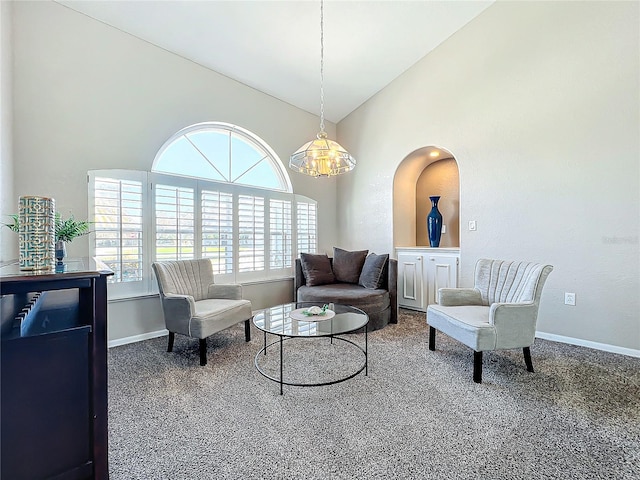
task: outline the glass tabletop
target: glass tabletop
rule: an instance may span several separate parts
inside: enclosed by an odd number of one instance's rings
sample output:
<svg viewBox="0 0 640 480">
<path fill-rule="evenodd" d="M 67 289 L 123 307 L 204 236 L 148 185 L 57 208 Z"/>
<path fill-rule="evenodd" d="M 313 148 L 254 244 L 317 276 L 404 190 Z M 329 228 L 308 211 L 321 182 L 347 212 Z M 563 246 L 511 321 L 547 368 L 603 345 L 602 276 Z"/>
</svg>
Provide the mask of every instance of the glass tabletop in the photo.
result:
<svg viewBox="0 0 640 480">
<path fill-rule="evenodd" d="M 338 304 L 329 304 L 329 309 L 336 313 L 332 318 L 320 319 L 321 317 L 309 317 L 309 320 L 299 320 L 290 316 L 291 312 L 300 309 L 307 309 L 313 306 L 323 307 L 323 303 L 305 302 L 296 302 L 267 308 L 255 315 L 252 322 L 258 329 L 271 334 L 289 337 L 315 337 L 335 335 L 352 332 L 365 326 L 369 322 L 368 314 L 355 307 Z"/>
</svg>

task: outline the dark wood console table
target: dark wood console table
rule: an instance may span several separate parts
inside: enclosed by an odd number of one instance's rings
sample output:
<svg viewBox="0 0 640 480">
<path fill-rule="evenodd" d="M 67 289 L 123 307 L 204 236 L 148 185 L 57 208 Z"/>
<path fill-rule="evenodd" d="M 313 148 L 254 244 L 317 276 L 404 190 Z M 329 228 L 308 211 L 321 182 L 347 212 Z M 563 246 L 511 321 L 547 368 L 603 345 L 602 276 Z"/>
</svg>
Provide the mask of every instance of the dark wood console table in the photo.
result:
<svg viewBox="0 0 640 480">
<path fill-rule="evenodd" d="M 1 377 L 0 404 L 1 426 L 0 477 L 14 480 L 52 478 L 57 480 L 94 479 L 108 479 L 107 380 L 107 277 L 114 273 L 103 264 L 89 258 L 68 259 L 63 267 L 51 272 L 20 272 L 17 263 L 0 266 L 0 335 Z"/>
</svg>

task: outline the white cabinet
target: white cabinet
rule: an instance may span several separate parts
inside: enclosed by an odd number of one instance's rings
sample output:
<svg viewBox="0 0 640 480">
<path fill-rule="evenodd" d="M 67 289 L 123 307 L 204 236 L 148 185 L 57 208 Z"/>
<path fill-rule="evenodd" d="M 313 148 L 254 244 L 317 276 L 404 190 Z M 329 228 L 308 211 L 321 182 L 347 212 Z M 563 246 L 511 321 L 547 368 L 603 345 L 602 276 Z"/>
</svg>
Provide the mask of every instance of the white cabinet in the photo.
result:
<svg viewBox="0 0 640 480">
<path fill-rule="evenodd" d="M 422 310 L 426 310 L 425 303 L 426 297 L 424 294 L 424 271 L 423 267 L 424 263 L 422 254 L 410 252 L 398 252 L 398 283 L 397 287 L 398 301 L 399 306 Z"/>
<path fill-rule="evenodd" d="M 459 255 L 427 254 L 425 258 L 427 266 L 426 268 L 427 300 L 427 305 L 437 302 L 437 291 L 441 288 L 453 288 L 457 287 Z"/>
<path fill-rule="evenodd" d="M 457 287 L 458 277 L 459 249 L 445 248 L 408 247 L 404 248 L 396 248 L 398 263 L 398 284 L 397 289 L 399 306 L 416 310 L 425 311 L 428 305 L 436 302 L 438 289 Z"/>
</svg>

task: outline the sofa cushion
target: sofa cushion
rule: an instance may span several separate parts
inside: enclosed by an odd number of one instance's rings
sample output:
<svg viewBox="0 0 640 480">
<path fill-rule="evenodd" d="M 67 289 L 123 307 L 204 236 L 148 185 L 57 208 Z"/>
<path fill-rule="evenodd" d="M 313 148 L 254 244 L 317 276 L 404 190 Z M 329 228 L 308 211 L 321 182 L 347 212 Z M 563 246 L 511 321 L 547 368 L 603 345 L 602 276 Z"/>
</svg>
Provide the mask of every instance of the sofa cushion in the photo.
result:
<svg viewBox="0 0 640 480">
<path fill-rule="evenodd" d="M 326 254 L 315 254 L 301 253 L 300 255 L 301 265 L 307 286 L 314 286 L 334 283 L 336 279 L 333 272 L 330 260 Z"/>
<path fill-rule="evenodd" d="M 368 289 L 376 289 L 381 288 L 384 282 L 384 268 L 388 260 L 389 256 L 388 254 L 378 255 L 371 253 L 366 258 L 359 279 L 358 284 Z"/>
<path fill-rule="evenodd" d="M 348 251 L 335 247 L 334 246 L 333 265 L 333 271 L 336 281 L 345 283 L 358 284 L 361 273 L 368 251 L 369 250 L 355 251 Z"/>
<path fill-rule="evenodd" d="M 310 302 L 335 303 L 353 306 L 361 309 L 370 315 L 383 311 L 390 306 L 390 298 L 388 290 L 376 289 L 366 289 L 358 285 L 342 283 L 337 283 L 314 287 L 303 286 L 299 288 L 297 294 L 297 301 L 302 302 Z"/>
</svg>

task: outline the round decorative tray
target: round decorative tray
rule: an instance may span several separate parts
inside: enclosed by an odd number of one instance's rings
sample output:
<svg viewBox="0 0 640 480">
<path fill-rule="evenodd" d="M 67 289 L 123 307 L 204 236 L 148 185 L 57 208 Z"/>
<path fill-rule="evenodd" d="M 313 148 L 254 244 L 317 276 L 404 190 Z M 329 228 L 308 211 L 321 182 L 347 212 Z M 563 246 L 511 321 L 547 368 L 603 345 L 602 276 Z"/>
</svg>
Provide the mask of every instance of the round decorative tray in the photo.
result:
<svg viewBox="0 0 640 480">
<path fill-rule="evenodd" d="M 306 315 L 302 312 L 307 312 L 307 308 L 302 308 L 291 311 L 289 314 L 291 318 L 297 321 L 315 322 L 330 319 L 335 316 L 335 312 L 331 310 L 325 310 L 324 314 L 316 315 Z"/>
</svg>

